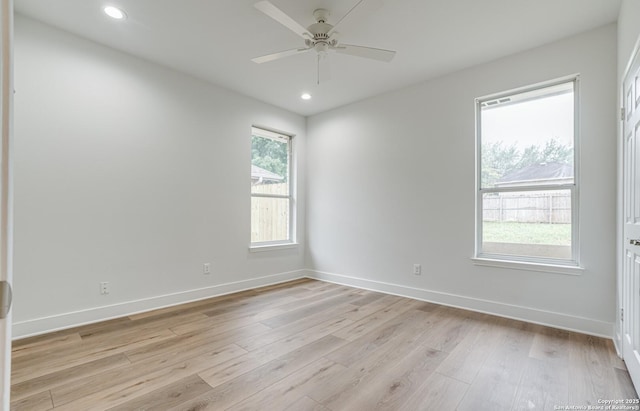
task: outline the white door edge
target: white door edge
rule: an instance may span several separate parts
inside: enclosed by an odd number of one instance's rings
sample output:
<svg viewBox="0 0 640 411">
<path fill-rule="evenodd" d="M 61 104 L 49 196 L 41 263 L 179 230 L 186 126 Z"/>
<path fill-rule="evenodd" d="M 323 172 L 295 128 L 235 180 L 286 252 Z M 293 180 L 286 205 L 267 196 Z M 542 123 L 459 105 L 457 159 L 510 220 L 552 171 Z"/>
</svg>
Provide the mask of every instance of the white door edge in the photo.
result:
<svg viewBox="0 0 640 411">
<path fill-rule="evenodd" d="M 13 91 L 13 0 L 0 0 L 0 42 L 1 46 L 0 57 L 0 100 L 1 132 L 0 155 L 0 281 L 5 281 L 12 285 L 13 204 L 12 158 L 13 120 Z M 0 320 L 0 380 L 1 400 L 0 409 L 8 410 L 10 402 L 11 350 L 11 309 L 6 318 Z"/>
</svg>

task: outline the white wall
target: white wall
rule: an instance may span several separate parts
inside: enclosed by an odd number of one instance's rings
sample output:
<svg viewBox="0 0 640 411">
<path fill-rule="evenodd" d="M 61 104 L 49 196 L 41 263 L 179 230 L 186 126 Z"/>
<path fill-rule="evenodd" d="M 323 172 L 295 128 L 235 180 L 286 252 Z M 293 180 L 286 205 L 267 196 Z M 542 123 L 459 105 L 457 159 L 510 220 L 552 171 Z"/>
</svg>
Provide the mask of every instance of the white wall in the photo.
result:
<svg viewBox="0 0 640 411">
<path fill-rule="evenodd" d="M 299 155 L 298 180 L 299 238 L 304 238 L 304 186 L 305 118 L 99 45 L 17 15 L 15 41 L 15 276 L 14 335 L 20 336 L 153 307 L 288 279 L 302 275 L 304 248 L 260 253 L 248 253 L 250 226 L 250 125 L 262 125 L 294 134 Z M 99 281 L 109 281 L 112 292 L 105 297 L 99 294 Z M 202 274 L 202 263 L 211 261 L 213 274 L 206 276 Z"/>
<path fill-rule="evenodd" d="M 620 74 L 624 71 L 632 55 L 633 49 L 640 38 L 640 1 L 636 0 L 622 0 L 618 21 L 618 70 Z"/>
<path fill-rule="evenodd" d="M 318 277 L 506 315 L 607 336 L 612 336 L 615 303 L 616 125 L 616 25 L 609 25 L 599 29 L 450 75 L 308 118 L 307 243 L 307 264 L 312 274 Z M 578 276 L 477 266 L 471 262 L 474 246 L 474 98 L 568 75 L 581 74 L 580 133 L 582 177 L 580 196 L 580 232 L 583 273 Z M 414 277 L 411 272 L 413 263 L 423 264 L 423 275 Z"/>
</svg>

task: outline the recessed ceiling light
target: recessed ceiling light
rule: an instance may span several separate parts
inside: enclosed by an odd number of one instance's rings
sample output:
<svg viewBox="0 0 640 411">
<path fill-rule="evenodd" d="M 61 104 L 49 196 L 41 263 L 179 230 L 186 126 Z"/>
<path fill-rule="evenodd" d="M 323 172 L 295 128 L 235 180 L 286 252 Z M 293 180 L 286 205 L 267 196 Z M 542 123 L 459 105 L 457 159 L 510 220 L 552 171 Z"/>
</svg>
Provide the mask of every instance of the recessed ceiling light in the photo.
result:
<svg viewBox="0 0 640 411">
<path fill-rule="evenodd" d="M 106 14 L 112 18 L 120 20 L 125 18 L 126 14 L 120 9 L 116 7 L 110 6 L 108 6 L 103 9 L 105 13 Z"/>
<path fill-rule="evenodd" d="M 302 99 L 305 100 L 309 100 L 311 99 L 311 95 L 308 93 L 303 93 L 301 96 Z"/>
</svg>

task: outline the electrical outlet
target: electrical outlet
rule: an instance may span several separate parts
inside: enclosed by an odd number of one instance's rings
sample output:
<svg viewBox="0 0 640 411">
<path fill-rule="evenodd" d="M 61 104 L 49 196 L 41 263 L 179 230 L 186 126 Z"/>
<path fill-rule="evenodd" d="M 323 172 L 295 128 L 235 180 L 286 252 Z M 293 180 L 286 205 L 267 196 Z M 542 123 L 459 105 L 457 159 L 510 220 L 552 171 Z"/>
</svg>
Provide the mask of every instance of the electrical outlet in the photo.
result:
<svg viewBox="0 0 640 411">
<path fill-rule="evenodd" d="M 210 274 L 211 272 L 211 264 L 209 263 L 204 263 L 203 266 L 203 274 Z"/>
<path fill-rule="evenodd" d="M 110 290 L 109 283 L 107 282 L 100 282 L 100 293 L 101 295 L 105 295 L 109 294 Z"/>
<path fill-rule="evenodd" d="M 421 275 L 421 264 L 414 264 L 413 267 L 413 274 L 416 275 Z"/>
</svg>

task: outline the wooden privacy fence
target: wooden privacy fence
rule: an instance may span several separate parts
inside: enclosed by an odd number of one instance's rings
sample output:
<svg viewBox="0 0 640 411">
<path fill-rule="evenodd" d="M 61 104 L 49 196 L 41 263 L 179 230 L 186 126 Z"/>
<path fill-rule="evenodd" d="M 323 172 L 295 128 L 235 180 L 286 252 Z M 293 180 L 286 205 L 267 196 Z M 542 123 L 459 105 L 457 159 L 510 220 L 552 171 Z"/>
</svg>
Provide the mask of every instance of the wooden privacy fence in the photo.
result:
<svg viewBox="0 0 640 411">
<path fill-rule="evenodd" d="M 545 223 L 564 224 L 571 223 L 571 197 L 570 192 L 562 191 L 564 192 L 526 193 L 522 194 L 506 193 L 496 193 L 493 195 L 488 195 L 483 198 L 483 221 L 507 222 Z"/>
<path fill-rule="evenodd" d="M 263 242 L 289 239 L 289 215 L 290 211 L 289 200 L 282 198 L 252 197 L 251 204 L 251 242 Z M 287 194 L 288 183 L 279 183 L 275 184 L 264 184 L 253 186 L 252 193 L 273 194 Z"/>
</svg>

